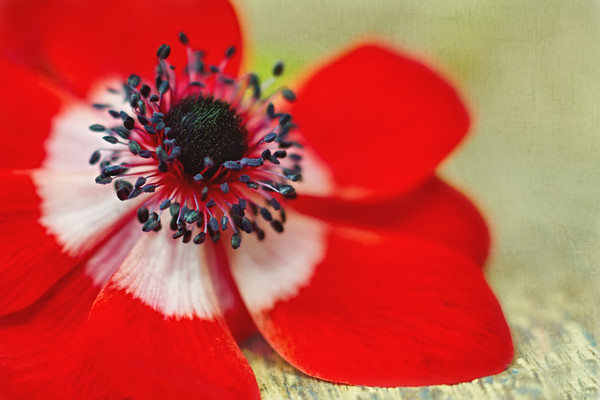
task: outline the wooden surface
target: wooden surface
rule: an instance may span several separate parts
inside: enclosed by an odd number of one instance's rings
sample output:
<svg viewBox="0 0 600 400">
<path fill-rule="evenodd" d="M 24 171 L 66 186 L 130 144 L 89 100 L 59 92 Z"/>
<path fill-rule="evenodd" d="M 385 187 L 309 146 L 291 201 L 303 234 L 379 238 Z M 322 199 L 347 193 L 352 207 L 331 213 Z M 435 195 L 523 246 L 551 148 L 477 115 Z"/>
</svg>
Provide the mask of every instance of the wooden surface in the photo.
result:
<svg viewBox="0 0 600 400">
<path fill-rule="evenodd" d="M 256 339 L 244 349 L 256 374 L 264 399 L 600 399 L 599 375 L 600 302 L 600 2 L 589 0 L 434 0 L 304 0 L 296 2 L 277 0 L 246 0 L 239 3 L 254 55 L 247 64 L 263 72 L 278 58 L 288 61 L 288 77 L 355 38 L 376 35 L 427 60 L 452 77 L 470 103 L 475 122 L 472 137 L 441 167 L 442 174 L 476 200 L 488 218 L 495 239 L 487 275 L 502 304 L 514 336 L 516 355 L 512 366 L 502 374 L 455 386 L 387 389 L 351 387 L 327 383 L 304 376 L 272 352 L 261 339 Z"/>
</svg>

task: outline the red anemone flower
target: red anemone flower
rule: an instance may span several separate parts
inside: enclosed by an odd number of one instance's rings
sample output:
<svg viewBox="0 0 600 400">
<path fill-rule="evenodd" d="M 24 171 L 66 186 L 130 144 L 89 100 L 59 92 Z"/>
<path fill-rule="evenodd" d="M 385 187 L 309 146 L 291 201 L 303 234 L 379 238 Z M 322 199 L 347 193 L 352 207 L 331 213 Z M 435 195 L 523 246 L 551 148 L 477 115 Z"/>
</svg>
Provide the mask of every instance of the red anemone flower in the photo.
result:
<svg viewBox="0 0 600 400">
<path fill-rule="evenodd" d="M 294 91 L 269 88 L 284 67 L 277 62 L 272 77 L 262 82 L 253 74 L 239 73 L 244 44 L 234 10 L 227 0 L 136 0 L 91 2 L 52 0 L 26 2 L 9 0 L 0 3 L 0 114 L 2 122 L 0 316 L 0 384 L 3 398 L 173 398 L 240 399 L 260 398 L 252 371 L 236 343 L 256 328 L 281 356 L 308 375 L 335 382 L 381 386 L 420 385 L 463 382 L 502 371 L 512 358 L 512 342 L 503 314 L 481 271 L 490 244 L 486 225 L 471 201 L 434 175 L 437 165 L 461 140 L 469 128 L 469 116 L 453 87 L 429 68 L 379 44 L 361 44 L 322 64 Z M 162 45 L 180 33 L 181 47 Z"/>
</svg>

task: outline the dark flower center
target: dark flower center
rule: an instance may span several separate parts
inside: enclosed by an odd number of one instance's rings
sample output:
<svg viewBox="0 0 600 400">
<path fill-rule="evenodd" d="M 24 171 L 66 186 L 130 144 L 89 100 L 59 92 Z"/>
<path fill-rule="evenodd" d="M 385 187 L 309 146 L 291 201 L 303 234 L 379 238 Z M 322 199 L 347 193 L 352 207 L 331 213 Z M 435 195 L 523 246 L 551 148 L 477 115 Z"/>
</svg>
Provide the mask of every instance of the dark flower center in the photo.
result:
<svg viewBox="0 0 600 400">
<path fill-rule="evenodd" d="M 248 150 L 248 132 L 244 126 L 242 117 L 228 104 L 211 96 L 205 97 L 201 95 L 187 97 L 173 107 L 165 117 L 165 124 L 172 128 L 168 136 L 175 141 L 181 149 L 181 154 L 178 158 L 182 164 L 186 173 L 196 175 L 204 170 L 206 158 L 212 160 L 213 165 L 204 176 L 208 177 L 212 176 L 219 166 L 227 161 L 241 159 Z"/>
<path fill-rule="evenodd" d="M 280 201 L 294 199 L 297 193 L 291 183 L 302 180 L 301 155 L 302 146 L 295 139 L 295 125 L 290 114 L 276 110 L 274 103 L 278 96 L 289 102 L 295 101 L 295 94 L 287 88 L 268 89 L 284 71 L 281 61 L 273 67 L 273 76 L 261 83 L 257 75 L 249 73 L 233 78 L 224 73 L 228 62 L 235 53 L 234 47 L 227 49 L 223 60 L 217 65 L 205 66 L 202 53 L 191 48 L 187 36 L 181 32 L 179 41 L 185 46 L 188 57 L 187 63 L 178 68 L 169 64 L 170 45 L 161 45 L 157 52 L 157 66 L 154 86 L 137 75 L 130 75 L 123 87 L 131 109 L 119 112 L 109 104 L 94 104 L 96 108 L 107 110 L 112 120 L 121 121 L 118 125 L 92 124 L 90 130 L 103 134 L 103 140 L 116 147 L 98 149 L 92 153 L 89 164 L 99 164 L 100 173 L 95 180 L 98 184 L 113 184 L 118 198 L 123 201 L 146 197 L 138 210 L 138 219 L 145 233 L 161 230 L 165 218 L 174 238 L 200 245 L 209 239 L 216 243 L 224 235 L 230 235 L 231 247 L 239 249 L 243 234 L 253 234 L 260 240 L 264 239 L 267 225 L 276 233 L 283 233 L 286 214 Z"/>
</svg>

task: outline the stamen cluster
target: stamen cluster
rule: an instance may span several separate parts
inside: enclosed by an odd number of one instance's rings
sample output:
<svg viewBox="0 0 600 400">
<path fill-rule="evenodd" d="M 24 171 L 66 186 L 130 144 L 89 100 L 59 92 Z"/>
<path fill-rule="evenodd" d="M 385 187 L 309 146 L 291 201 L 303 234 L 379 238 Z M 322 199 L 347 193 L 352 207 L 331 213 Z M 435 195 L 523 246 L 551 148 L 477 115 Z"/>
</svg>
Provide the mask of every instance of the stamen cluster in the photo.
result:
<svg viewBox="0 0 600 400">
<path fill-rule="evenodd" d="M 113 184 L 118 198 L 123 201 L 135 199 L 142 195 L 147 196 L 137 213 L 143 232 L 160 231 L 165 214 L 170 219 L 169 226 L 174 232 L 172 238 L 201 245 L 209 237 L 215 244 L 227 229 L 232 227 L 231 244 L 235 250 L 241 243 L 241 233 L 254 234 L 261 240 L 266 236 L 261 223 L 266 223 L 277 233 L 284 231 L 285 214 L 280 199 L 296 197 L 295 189 L 289 183 L 302 179 L 300 165 L 300 144 L 292 139 L 295 127 L 289 114 L 276 112 L 273 102 L 279 96 L 288 101 L 295 101 L 295 94 L 287 88 L 277 89 L 267 96 L 262 95 L 284 71 L 281 61 L 273 67 L 273 76 L 261 84 L 257 75 L 250 73 L 232 79 L 223 71 L 236 50 L 232 47 L 226 50 L 224 59 L 217 65 L 205 65 L 202 52 L 193 50 L 186 35 L 181 32 L 179 40 L 187 49 L 187 63 L 180 74 L 167 60 L 172 49 L 164 44 L 157 51 L 158 64 L 154 83 L 145 82 L 137 75 L 131 75 L 123 86 L 130 111 L 118 111 L 108 104 L 94 104 L 98 108 L 106 108 L 111 117 L 121 122 L 113 128 L 98 124 L 90 126 L 91 131 L 105 133 L 103 140 L 120 148 L 98 149 L 91 155 L 90 164 L 100 164 L 100 174 L 95 178 L 98 184 Z"/>
</svg>

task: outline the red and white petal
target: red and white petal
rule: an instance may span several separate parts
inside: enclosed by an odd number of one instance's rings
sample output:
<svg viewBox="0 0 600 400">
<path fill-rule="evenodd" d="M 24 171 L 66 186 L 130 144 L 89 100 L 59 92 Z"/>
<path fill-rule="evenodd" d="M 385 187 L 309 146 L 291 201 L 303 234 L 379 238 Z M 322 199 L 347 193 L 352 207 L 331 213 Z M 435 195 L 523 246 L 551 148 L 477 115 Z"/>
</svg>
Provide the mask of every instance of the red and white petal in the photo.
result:
<svg viewBox="0 0 600 400">
<path fill-rule="evenodd" d="M 95 354 L 97 364 L 103 371 L 109 371 L 109 385 L 116 387 L 118 396 L 143 399 L 184 398 L 219 399 L 228 398 L 259 398 L 259 392 L 252 372 L 223 320 L 210 279 L 202 248 L 182 244 L 169 238 L 168 232 L 164 231 L 144 235 L 97 298 L 90 315 L 88 339 Z"/>
<path fill-rule="evenodd" d="M 4 94 L 0 98 L 0 119 L 2 123 L 0 130 L 2 136 L 3 144 L 0 148 L 0 168 L 18 169 L 35 168 L 41 165 L 45 156 L 45 152 L 43 143 L 50 134 L 52 127 L 52 119 L 68 101 L 67 98 L 37 75 L 24 69 L 5 62 L 0 62 L 0 85 Z M 84 124 L 83 129 L 88 126 Z"/>
<path fill-rule="evenodd" d="M 86 173 L 79 174 L 40 170 L 35 170 L 32 175 L 40 201 L 39 208 L 41 212 L 39 223 L 46 228 L 47 232 L 55 237 L 62 247 L 62 251 L 74 257 L 84 255 L 96 246 L 116 229 L 119 222 L 125 218 L 132 218 L 131 213 L 140 201 L 119 202 L 112 190 L 94 182 L 93 177 Z"/>
<path fill-rule="evenodd" d="M 268 239 L 262 244 L 244 242 L 246 256 L 239 256 L 231 267 L 242 297 L 262 334 L 278 353 L 295 366 L 309 375 L 336 382 L 383 386 L 446 384 L 462 382 L 503 371 L 512 358 L 513 350 L 510 333 L 499 305 L 484 279 L 480 268 L 467 258 L 446 248 L 412 237 L 371 232 L 320 223 L 305 217 L 296 216 L 285 225 L 288 230 L 298 223 L 322 227 L 318 231 L 324 247 L 313 260 L 305 259 L 311 265 L 298 265 L 294 256 L 315 251 L 304 240 L 288 232 L 273 241 Z M 294 290 L 267 290 L 260 296 L 258 288 L 282 285 L 281 274 L 294 275 L 299 271 L 313 270 L 312 276 Z M 290 250 L 287 258 L 277 257 L 282 248 Z M 261 260 L 255 263 L 247 262 L 252 259 Z"/>
<path fill-rule="evenodd" d="M 102 139 L 102 134 L 88 131 L 88 126 L 98 123 L 111 127 L 121 124 L 109 116 L 106 110 L 99 110 L 92 107 L 92 103 L 111 104 L 120 109 L 129 110 L 129 106 L 123 102 L 123 95 L 110 93 L 107 89 L 117 87 L 122 84 L 114 79 L 97 81 L 90 93 L 89 102 L 80 101 L 55 86 L 43 78 L 40 74 L 4 61 L 0 61 L 0 84 L 7 94 L 0 97 L 0 118 L 3 122 L 1 130 L 4 144 L 0 149 L 0 168 L 15 170 L 39 168 L 67 170 L 80 172 L 88 171 L 93 177 L 98 174 L 98 167 L 89 165 L 88 161 L 93 151 L 108 146 Z"/>
<path fill-rule="evenodd" d="M 296 297 L 299 291 L 309 283 L 314 273 L 314 269 L 325 257 L 327 250 L 327 228 L 320 222 L 310 218 L 302 217 L 295 213 L 289 213 L 286 220 L 284 233 L 268 232 L 266 242 L 259 242 L 254 235 L 244 236 L 241 250 L 229 252 L 230 265 L 233 277 L 237 283 L 241 296 L 250 312 L 272 308 L 278 301 L 290 299 Z"/>
<path fill-rule="evenodd" d="M 167 318 L 192 318 L 196 316 L 205 319 L 211 319 L 220 315 L 220 309 L 214 290 L 210 284 L 210 274 L 205 257 L 205 249 L 201 246 L 184 245 L 179 241 L 171 239 L 172 232 L 165 228 L 157 233 L 145 233 L 131 250 L 128 256 L 111 279 L 109 285 L 124 291 Z"/>
<path fill-rule="evenodd" d="M 442 77 L 425 65 L 394 51 L 375 44 L 358 46 L 322 66 L 299 87 L 297 99 L 290 111 L 310 149 L 329 167 L 328 175 L 333 181 L 321 195 L 333 195 L 354 199 L 397 195 L 411 190 L 432 176 L 437 165 L 457 145 L 469 129 L 469 116 L 455 89 Z M 311 175 L 304 172 L 306 187 L 311 185 Z"/>
<path fill-rule="evenodd" d="M 3 171 L 0 175 L 0 184 L 8 190 L 0 192 L 0 209 L 4 211 L 0 223 L 1 231 L 0 249 L 0 314 L 9 313 L 29 305 L 51 287 L 65 274 L 84 260 L 119 228 L 125 219 L 132 218 L 131 212 L 136 202 L 120 203 L 113 192 L 97 185 L 89 174 L 42 170 L 36 170 L 29 173 Z"/>
<path fill-rule="evenodd" d="M 236 46 L 238 51 L 225 70 L 233 75 L 237 72 L 241 61 L 242 43 L 241 31 L 235 11 L 228 0 L 133 0 L 124 2 L 116 0 L 93 1 L 59 0 L 48 0 L 29 2 L 9 0 L 0 3 L 0 52 L 3 56 L 35 67 L 51 76 L 63 86 L 68 87 L 81 96 L 85 95 L 94 81 L 99 78 L 117 74 L 121 76 L 135 73 L 152 80 L 157 48 L 163 43 L 176 44 L 179 31 L 186 32 L 193 47 L 205 51 L 207 63 L 216 65 L 223 59 L 225 50 L 230 46 Z M 170 59 L 179 69 L 184 67 L 186 60 L 186 50 L 182 47 L 180 51 L 173 51 Z"/>
<path fill-rule="evenodd" d="M 257 333 L 257 329 L 240 295 L 230 270 L 226 247 L 224 242 L 220 241 L 216 246 L 207 246 L 207 261 L 211 266 L 210 270 L 215 289 L 224 318 L 232 334 L 238 343 L 242 342 L 250 336 Z"/>
<path fill-rule="evenodd" d="M 94 149 L 107 146 L 98 133 L 91 132 L 86 128 L 95 122 L 103 122 L 104 115 L 88 105 L 69 99 L 65 96 L 56 115 L 46 115 L 51 124 L 45 129 L 35 125 L 30 135 L 16 131 L 15 135 L 21 137 L 21 143 L 8 137 L 14 153 L 23 155 L 24 163 L 15 162 L 9 165 L 15 171 L 4 170 L 0 176 L 3 187 L 8 189 L 0 193 L 0 206 L 3 216 L 0 222 L 5 239 L 1 243 L 0 264 L 0 314 L 12 312 L 28 305 L 52 286 L 66 273 L 83 260 L 118 228 L 123 220 L 138 205 L 137 201 L 119 202 L 113 191 L 95 183 L 95 177 L 99 172 L 98 167 L 89 165 L 88 160 Z M 18 105 L 10 105 L 8 111 L 21 109 L 24 101 Z M 103 94 L 93 99 L 104 101 L 113 101 Z M 31 168 L 42 164 L 40 169 L 21 171 L 21 168 Z M 24 115 L 20 119 L 28 122 L 28 117 Z M 12 121 L 12 116 L 7 115 L 5 120 Z M 30 149 L 33 156 L 27 156 Z"/>
<path fill-rule="evenodd" d="M 484 219 L 473 203 L 464 195 L 436 176 L 412 192 L 400 197 L 378 201 L 364 201 L 350 202 L 333 198 L 323 198 L 307 196 L 301 196 L 289 205 L 305 214 L 334 223 L 341 223 L 369 229 L 384 230 L 423 239 L 441 245 L 446 246 L 466 256 L 479 265 L 483 265 L 488 256 L 490 245 L 490 234 Z"/>
<path fill-rule="evenodd" d="M 103 104 L 108 105 L 131 114 L 131 107 L 123 101 L 125 95 L 121 92 L 111 93 L 109 89 L 118 88 L 123 84 L 115 79 L 105 79 L 97 82 L 91 91 L 87 101 L 79 101 L 72 98 L 61 107 L 57 114 L 53 116 L 50 133 L 44 140 L 42 144 L 44 152 L 42 167 L 49 170 L 67 171 L 80 173 L 85 172 L 89 174 L 92 180 L 98 175 L 100 170 L 98 165 L 89 165 L 89 158 L 95 150 L 112 146 L 114 150 L 127 150 L 126 145 L 110 145 L 102 138 L 108 133 L 91 132 L 88 128 L 95 123 L 111 128 L 122 125 L 121 120 L 116 120 L 110 116 L 106 109 L 95 109 L 91 104 Z"/>
<path fill-rule="evenodd" d="M 75 341 L 82 325 L 87 321 L 90 310 L 97 295 L 110 276 L 123 261 L 131 248 L 131 241 L 139 239 L 141 233 L 138 222 L 132 221 L 112 238 L 84 264 L 63 278 L 33 305 L 16 313 L 0 318 L 0 384 L 3 395 L 10 399 L 63 398 L 82 398 L 74 389 L 80 379 L 76 366 L 89 357 L 81 343 Z M 94 377 L 88 376 L 87 386 Z M 93 398 L 102 397 L 99 391 Z M 101 389 L 96 385 L 92 385 L 94 389 Z"/>
<path fill-rule="evenodd" d="M 85 253 L 68 254 L 63 251 L 63 245 L 56 236 L 48 233 L 47 228 L 39 222 L 42 215 L 40 207 L 41 200 L 29 175 L 5 172 L 0 173 L 0 185 L 7 190 L 0 191 L 0 208 L 2 212 L 0 223 L 0 315 L 18 310 L 30 304 L 37 299 L 71 269 L 84 260 Z"/>
</svg>

